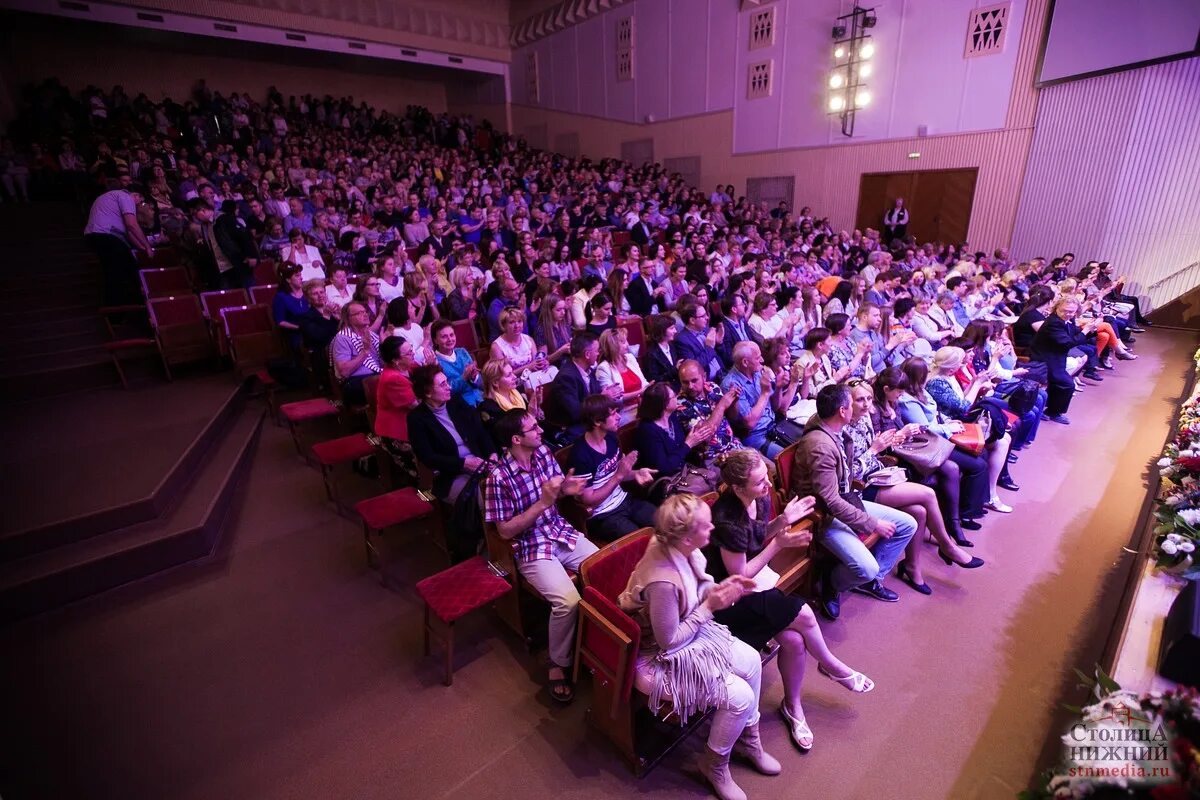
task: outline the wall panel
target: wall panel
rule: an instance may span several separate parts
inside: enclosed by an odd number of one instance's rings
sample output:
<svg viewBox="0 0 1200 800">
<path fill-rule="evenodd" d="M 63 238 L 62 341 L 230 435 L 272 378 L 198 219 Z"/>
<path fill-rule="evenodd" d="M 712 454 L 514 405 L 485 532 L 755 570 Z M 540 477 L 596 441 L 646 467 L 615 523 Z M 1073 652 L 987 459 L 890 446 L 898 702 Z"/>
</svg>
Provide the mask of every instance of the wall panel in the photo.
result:
<svg viewBox="0 0 1200 800">
<path fill-rule="evenodd" d="M 1014 251 L 1050 255 L 1071 250 L 1082 260 L 1092 258 L 1114 262 L 1119 272 L 1129 275 L 1133 289 L 1160 306 L 1200 281 L 1197 269 L 1186 269 L 1200 258 L 1200 133 L 1200 57 L 1048 87 L 1041 91 L 1036 127 L 1014 237 Z"/>
</svg>

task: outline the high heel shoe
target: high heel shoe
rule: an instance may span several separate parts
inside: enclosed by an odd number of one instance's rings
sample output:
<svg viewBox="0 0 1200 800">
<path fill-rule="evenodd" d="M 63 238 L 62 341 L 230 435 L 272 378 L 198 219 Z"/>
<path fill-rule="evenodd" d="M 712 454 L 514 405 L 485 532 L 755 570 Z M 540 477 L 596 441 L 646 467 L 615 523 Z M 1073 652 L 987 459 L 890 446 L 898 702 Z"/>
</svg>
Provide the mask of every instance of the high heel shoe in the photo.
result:
<svg viewBox="0 0 1200 800">
<path fill-rule="evenodd" d="M 967 530 L 979 530 L 983 527 L 977 520 L 964 518 L 960 520 L 959 524 L 962 529 Z"/>
<path fill-rule="evenodd" d="M 949 566 L 957 566 L 966 569 L 975 569 L 983 566 L 986 562 L 977 556 L 973 556 L 970 561 L 964 564 L 955 561 L 938 547 L 938 553 L 941 559 Z"/>
<path fill-rule="evenodd" d="M 898 577 L 915 591 L 924 595 L 928 596 L 932 594 L 932 589 L 925 583 L 917 583 L 910 574 L 905 561 L 901 561 L 897 566 L 896 570 Z"/>
</svg>

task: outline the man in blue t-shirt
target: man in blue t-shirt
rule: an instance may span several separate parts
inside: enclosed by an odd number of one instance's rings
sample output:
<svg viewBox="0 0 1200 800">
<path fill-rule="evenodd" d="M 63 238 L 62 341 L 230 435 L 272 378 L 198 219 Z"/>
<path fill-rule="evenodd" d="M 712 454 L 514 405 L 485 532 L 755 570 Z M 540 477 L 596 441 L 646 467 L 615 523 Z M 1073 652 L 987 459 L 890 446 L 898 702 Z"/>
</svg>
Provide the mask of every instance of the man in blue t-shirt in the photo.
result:
<svg viewBox="0 0 1200 800">
<path fill-rule="evenodd" d="M 620 421 L 620 407 L 605 395 L 592 395 L 585 398 L 581 406 L 581 417 L 587 431 L 572 447 L 569 465 L 575 476 L 586 479 L 587 483 L 578 500 L 589 510 L 587 529 L 589 538 L 599 541 L 611 541 L 644 527 L 652 525 L 655 507 L 647 502 L 630 496 L 620 484 L 629 480 L 644 487 L 654 480 L 655 470 L 646 468 L 634 469 L 637 451 L 621 455 L 616 434 Z"/>
</svg>

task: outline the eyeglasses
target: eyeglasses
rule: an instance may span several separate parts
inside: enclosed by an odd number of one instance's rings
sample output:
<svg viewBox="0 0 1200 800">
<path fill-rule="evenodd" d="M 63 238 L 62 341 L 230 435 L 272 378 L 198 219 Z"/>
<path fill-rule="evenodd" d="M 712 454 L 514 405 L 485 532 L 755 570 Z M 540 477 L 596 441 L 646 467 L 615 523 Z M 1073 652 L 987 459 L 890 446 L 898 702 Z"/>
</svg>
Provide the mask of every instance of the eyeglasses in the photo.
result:
<svg viewBox="0 0 1200 800">
<path fill-rule="evenodd" d="M 852 389 L 864 385 L 868 383 L 866 379 L 862 378 L 852 378 L 846 382 L 847 387 Z"/>
<path fill-rule="evenodd" d="M 521 434 L 526 435 L 533 433 L 536 431 L 540 431 L 540 427 L 536 424 L 532 427 L 527 429 L 522 429 Z"/>
</svg>

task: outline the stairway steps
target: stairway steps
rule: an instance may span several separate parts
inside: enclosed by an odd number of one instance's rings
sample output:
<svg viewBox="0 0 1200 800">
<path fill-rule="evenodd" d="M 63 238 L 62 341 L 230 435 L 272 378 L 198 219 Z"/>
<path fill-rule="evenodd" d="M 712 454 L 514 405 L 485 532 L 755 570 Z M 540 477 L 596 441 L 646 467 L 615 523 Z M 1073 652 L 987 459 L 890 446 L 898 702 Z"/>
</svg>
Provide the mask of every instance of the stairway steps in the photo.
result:
<svg viewBox="0 0 1200 800">
<path fill-rule="evenodd" d="M 0 564 L 0 623 L 48 610 L 213 554 L 237 488 L 248 467 L 264 416 L 262 407 L 240 408 L 223 438 L 209 449 L 200 468 L 190 479 L 186 492 L 161 517 Z"/>
</svg>

